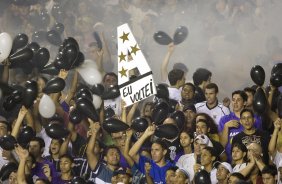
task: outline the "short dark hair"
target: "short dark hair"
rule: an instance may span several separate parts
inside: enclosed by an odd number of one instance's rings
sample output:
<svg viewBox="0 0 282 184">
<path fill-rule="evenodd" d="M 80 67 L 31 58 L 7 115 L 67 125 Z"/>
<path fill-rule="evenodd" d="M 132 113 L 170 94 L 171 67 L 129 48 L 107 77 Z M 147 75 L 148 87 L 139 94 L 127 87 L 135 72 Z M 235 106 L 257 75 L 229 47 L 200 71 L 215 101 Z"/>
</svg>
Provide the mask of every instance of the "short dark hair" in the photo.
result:
<svg viewBox="0 0 282 184">
<path fill-rule="evenodd" d="M 232 93 L 232 97 L 236 94 L 240 95 L 242 98 L 244 102 L 246 102 L 248 98 L 247 94 L 243 91 L 241 90 L 237 90 L 233 92 Z"/>
<path fill-rule="evenodd" d="M 233 176 L 239 179 L 240 180 L 245 180 L 244 174 L 243 176 L 242 174 L 238 172 L 234 172 L 232 173 L 231 173 L 229 177 L 232 176 Z"/>
<path fill-rule="evenodd" d="M 239 149 L 243 152 L 247 153 L 248 152 L 248 151 L 245 145 L 241 143 L 237 142 L 233 144 L 232 143 L 231 153 L 234 147 L 235 147 Z M 247 161 L 247 154 L 243 157 L 243 159 L 246 163 Z"/>
<path fill-rule="evenodd" d="M 194 93 L 196 90 L 195 85 L 190 82 L 186 83 L 183 85 L 183 87 L 187 85 L 187 86 L 191 86 Z"/>
<path fill-rule="evenodd" d="M 217 155 L 216 151 L 213 147 L 207 146 L 202 149 L 206 149 L 209 153 L 210 152 L 211 155 L 215 157 L 217 157 Z"/>
<path fill-rule="evenodd" d="M 34 137 L 29 141 L 32 142 L 30 141 L 35 141 L 39 143 L 40 147 L 40 149 L 45 148 L 45 144 L 44 140 L 40 137 Z"/>
<path fill-rule="evenodd" d="M 104 82 L 106 77 L 108 76 L 112 76 L 116 78 L 117 80 L 118 78 L 118 76 L 113 72 L 109 72 L 105 74 L 103 78 L 103 82 Z"/>
<path fill-rule="evenodd" d="M 176 63 L 173 65 L 173 69 L 177 69 L 181 70 L 186 73 L 188 72 L 188 69 L 186 65 L 182 63 Z"/>
<path fill-rule="evenodd" d="M 202 84 L 203 81 L 207 81 L 209 78 L 210 77 L 212 76 L 212 73 L 208 70 L 204 68 L 198 68 L 193 74 L 193 81 L 196 86 L 200 86 L 198 85 Z"/>
<path fill-rule="evenodd" d="M 176 69 L 174 69 L 170 71 L 168 75 L 168 79 L 171 85 L 176 85 L 177 81 L 182 79 L 184 75 L 184 72 L 182 70 Z"/>
<path fill-rule="evenodd" d="M 170 170 L 174 171 L 174 172 L 179 168 L 176 166 L 172 166 L 168 168 L 166 172 Z"/>
<path fill-rule="evenodd" d="M 118 147 L 114 145 L 108 145 L 110 146 L 106 146 L 103 152 L 103 156 L 106 156 L 109 150 L 112 149 L 116 149 L 120 155 L 120 151 Z"/>
<path fill-rule="evenodd" d="M 240 113 L 240 119 L 242 115 L 242 114 L 246 112 L 249 112 L 254 119 L 254 112 L 250 109 L 245 109 L 247 108 L 243 109 Z"/>
<path fill-rule="evenodd" d="M 215 93 L 218 93 L 219 89 L 218 91 L 218 86 L 214 83 L 209 83 L 208 86 L 207 84 L 205 89 L 215 89 Z"/>
<path fill-rule="evenodd" d="M 244 88 L 245 93 L 246 92 L 249 92 L 253 94 L 251 95 L 254 95 L 256 91 L 252 88 L 248 87 Z"/>
<path fill-rule="evenodd" d="M 153 144 L 156 143 L 154 144 L 158 144 L 163 148 L 161 149 L 168 150 L 168 147 L 166 143 L 161 139 L 157 139 L 151 143 Z"/>
<path fill-rule="evenodd" d="M 262 169 L 261 174 L 269 174 L 273 176 L 274 177 L 278 174 L 276 166 L 272 165 L 267 165 Z"/>
<path fill-rule="evenodd" d="M 73 164 L 74 162 L 74 160 L 72 156 L 68 154 L 64 154 L 60 156 L 59 159 L 61 160 L 62 158 L 66 158 L 69 159 Z"/>
</svg>

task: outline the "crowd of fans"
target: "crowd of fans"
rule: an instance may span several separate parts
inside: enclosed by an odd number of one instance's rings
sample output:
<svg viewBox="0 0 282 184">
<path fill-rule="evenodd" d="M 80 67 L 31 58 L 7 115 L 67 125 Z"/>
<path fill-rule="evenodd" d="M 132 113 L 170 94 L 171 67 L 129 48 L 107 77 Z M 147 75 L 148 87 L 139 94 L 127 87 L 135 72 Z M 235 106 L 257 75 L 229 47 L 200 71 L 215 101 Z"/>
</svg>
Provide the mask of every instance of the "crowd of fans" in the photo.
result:
<svg viewBox="0 0 282 184">
<path fill-rule="evenodd" d="M 282 173 L 281 120 L 279 116 L 281 109 L 277 103 L 280 92 L 279 87 L 270 84 L 264 91 L 268 102 L 263 113 L 257 113 L 254 108 L 254 97 L 259 86 L 255 85 L 236 89 L 221 102 L 218 96 L 222 89 L 213 78 L 219 74 L 200 66 L 196 71 L 188 71 L 189 62 L 177 63 L 169 70 L 169 64 L 176 46 L 171 42 L 163 60 L 153 72 L 161 81 L 155 81 L 159 94 L 127 107 L 119 96 L 105 99 L 95 107 L 99 117 L 99 122 L 87 117 L 76 123 L 69 116 L 76 107 L 77 94 L 82 88 L 93 89 L 93 85 L 87 84 L 76 68 L 67 71 L 62 69 L 57 76 L 66 81 L 66 87 L 63 91 L 49 95 L 56 105 L 56 114 L 51 118 L 43 118 L 39 111 L 39 104 L 43 94 L 43 90 L 50 76 L 34 69 L 28 73 L 22 68 L 9 68 L 11 64 L 7 59 L 0 64 L 1 87 L 5 83 L 19 90 L 29 79 L 37 82 L 38 93 L 33 105 L 28 108 L 21 104 L 8 108 L 3 105 L 7 99 L 4 88 L 0 88 L 0 145 L 4 143 L 2 137 L 12 136 L 18 140 L 10 150 L 0 149 L 0 178 L 3 183 L 35 184 L 92 183 L 102 184 L 107 183 L 141 184 L 145 183 L 166 184 L 209 183 L 215 184 L 258 183 L 270 184 L 282 183 Z M 67 0 L 43 0 L 33 1 L 1 1 L 0 32 L 8 32 L 14 36 L 21 32 L 25 33 L 42 47 L 48 48 L 52 59 L 56 58 L 54 52 L 57 48 L 41 38 L 37 31 L 45 31 L 56 22 L 61 22 L 65 26 L 62 37 L 74 37 L 86 58 L 92 59 L 103 77 L 101 84 L 106 92 L 118 84 L 118 73 L 115 69 L 116 63 L 116 27 L 121 23 L 128 22 L 136 39 L 146 56 L 151 57 L 156 48 L 148 50 L 153 41 L 152 35 L 156 28 L 162 28 L 162 23 L 166 21 L 179 25 L 176 21 L 187 12 L 193 12 L 197 15 L 202 16 L 201 12 L 211 8 L 215 12 L 206 23 L 207 28 L 215 29 L 228 23 L 247 35 L 249 32 L 240 27 L 240 21 L 247 21 L 254 30 L 261 22 L 257 20 L 267 10 L 275 5 L 276 0 L 248 0 L 244 1 L 234 0 L 209 0 L 206 4 L 193 0 L 142 1 L 112 0 L 108 1 L 88 0 L 83 1 Z M 130 129 L 108 132 L 103 127 L 104 120 L 111 118 L 118 119 L 130 127 L 138 120 L 147 125 L 143 130 Z M 263 58 L 278 62 L 281 56 L 280 44 L 274 37 L 267 41 L 269 51 Z M 50 124 L 58 124 L 68 130 L 68 136 L 49 136 L 46 130 Z M 172 138 L 165 135 L 156 133 L 162 125 L 172 125 L 177 127 L 177 136 Z M 169 106 L 169 111 L 161 121 L 154 112 L 163 108 L 159 106 Z M 32 135 L 27 142 L 20 139 L 25 129 L 30 131 L 25 135 Z M 101 39 L 101 46 L 92 35 L 95 30 Z M 174 116 L 176 111 L 184 116 L 181 122 Z M 187 82 L 188 72 L 192 74 L 191 82 Z M 166 15 L 172 15 L 166 20 L 159 18 Z M 269 65 L 260 64 L 267 70 L 271 69 Z M 229 75 L 222 70 L 221 76 Z M 202 35 L 210 39 L 213 35 Z M 234 78 L 238 82 L 245 83 Z M 223 86 L 233 85 L 229 83 Z M 114 16 L 115 22 L 111 20 Z"/>
</svg>

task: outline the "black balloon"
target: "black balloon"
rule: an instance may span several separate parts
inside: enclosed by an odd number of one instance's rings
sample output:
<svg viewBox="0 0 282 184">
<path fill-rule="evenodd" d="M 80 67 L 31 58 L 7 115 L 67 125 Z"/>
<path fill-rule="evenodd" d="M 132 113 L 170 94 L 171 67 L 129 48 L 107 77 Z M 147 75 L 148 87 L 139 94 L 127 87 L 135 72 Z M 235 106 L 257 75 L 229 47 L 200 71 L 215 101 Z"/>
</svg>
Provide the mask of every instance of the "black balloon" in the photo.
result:
<svg viewBox="0 0 282 184">
<path fill-rule="evenodd" d="M 95 122 L 99 121 L 99 117 L 94 106 L 92 102 L 84 98 L 79 98 L 76 103 L 76 108 L 87 117 L 94 121 Z"/>
<path fill-rule="evenodd" d="M 169 99 L 169 92 L 167 86 L 164 84 L 159 84 L 155 86 L 157 87 L 156 88 L 157 94 L 155 96 L 159 98 Z"/>
<path fill-rule="evenodd" d="M 267 103 L 267 99 L 264 92 L 262 88 L 258 88 L 254 96 L 253 107 L 255 112 L 257 112 L 259 114 L 263 114 L 265 111 L 267 107 L 268 101 Z"/>
<path fill-rule="evenodd" d="M 173 41 L 175 45 L 182 43 L 186 38 L 188 34 L 188 30 L 187 27 L 183 26 L 181 26 L 177 28 L 174 34 Z"/>
<path fill-rule="evenodd" d="M 48 136 L 53 139 L 60 139 L 68 136 L 69 135 L 69 131 L 63 126 L 63 124 L 55 122 L 51 122 L 45 129 Z"/>
<path fill-rule="evenodd" d="M 0 90 L 2 91 L 2 95 L 5 96 L 10 94 L 15 90 L 6 83 L 0 81 Z"/>
<path fill-rule="evenodd" d="M 35 42 L 44 42 L 46 39 L 46 32 L 44 31 L 35 31 L 32 36 L 32 41 Z"/>
<path fill-rule="evenodd" d="M 94 37 L 97 43 L 97 46 L 101 51 L 102 47 L 102 42 L 98 33 L 95 31 L 93 34 Z"/>
<path fill-rule="evenodd" d="M 114 99 L 118 97 L 119 95 L 120 97 L 120 92 L 118 86 L 119 85 L 114 85 L 116 86 L 113 86 L 104 91 L 103 95 L 100 97 L 104 100 L 111 99 Z"/>
<path fill-rule="evenodd" d="M 177 137 L 179 133 L 179 130 L 175 125 L 171 124 L 164 124 L 162 125 L 161 125 L 156 128 L 155 135 L 160 138 L 173 139 Z"/>
<path fill-rule="evenodd" d="M 27 47 L 28 49 L 29 47 L 32 51 L 34 55 L 38 50 L 40 47 L 40 45 L 36 42 L 32 42 L 28 44 Z"/>
<path fill-rule="evenodd" d="M 50 17 L 48 13 L 44 11 L 42 11 L 39 15 L 39 22 L 38 22 L 41 29 L 43 28 L 47 28 L 49 26 L 50 22 Z"/>
<path fill-rule="evenodd" d="M 0 138 L 0 147 L 5 150 L 9 150 L 7 151 L 13 150 L 15 145 L 17 142 L 15 138 L 11 135 L 4 135 L 4 136 Z"/>
<path fill-rule="evenodd" d="M 262 86 L 265 80 L 265 72 L 263 68 L 259 65 L 254 65 L 256 66 L 253 66 L 250 72 L 251 77 L 254 83 L 258 85 L 258 86 Z"/>
<path fill-rule="evenodd" d="M 169 112 L 172 113 L 176 110 L 176 106 L 178 103 L 179 102 L 173 99 L 169 99 L 169 103 L 168 101 L 169 105 Z"/>
<path fill-rule="evenodd" d="M 29 126 L 24 126 L 20 131 L 19 135 L 18 136 L 17 140 L 20 145 L 24 147 L 30 142 L 32 138 L 36 136 L 36 134 L 33 129 Z"/>
<path fill-rule="evenodd" d="M 20 49 L 26 46 L 28 42 L 28 36 L 26 34 L 22 33 L 19 34 L 14 38 L 12 48 L 12 53 L 16 52 L 16 50 Z"/>
<path fill-rule="evenodd" d="M 50 57 L 50 53 L 49 53 L 48 49 L 44 48 L 40 48 L 35 54 L 32 61 L 33 61 L 34 66 L 35 66 L 40 69 L 40 70 L 44 68 L 44 67 L 48 62 Z"/>
<path fill-rule="evenodd" d="M 211 180 L 210 175 L 206 170 L 200 170 L 200 171 L 195 173 L 194 180 L 195 183 L 198 184 L 211 184 Z"/>
<path fill-rule="evenodd" d="M 271 74 L 277 73 L 282 74 L 282 63 L 278 63 L 274 65 L 271 71 Z"/>
<path fill-rule="evenodd" d="M 37 97 L 38 92 L 37 83 L 36 81 L 27 81 L 25 85 L 26 89 L 25 89 L 23 101 L 23 105 L 27 108 L 31 107 L 33 105 L 34 101 Z"/>
<path fill-rule="evenodd" d="M 86 87 L 83 87 L 81 88 L 77 91 L 76 96 L 77 100 L 79 98 L 85 98 L 92 102 L 93 100 L 93 98 L 92 93 L 90 89 Z"/>
<path fill-rule="evenodd" d="M 115 111 L 110 107 L 109 107 L 105 109 L 104 112 L 104 116 L 105 118 L 103 119 L 107 119 L 113 117 L 115 115 Z"/>
<path fill-rule="evenodd" d="M 85 180 L 80 177 L 75 177 L 71 180 L 71 184 L 87 184 L 87 182 Z"/>
<path fill-rule="evenodd" d="M 159 31 L 155 33 L 153 37 L 154 37 L 154 40 L 158 43 L 162 45 L 167 45 L 173 42 L 172 38 L 166 33 L 162 31 Z"/>
<path fill-rule="evenodd" d="M 10 111 L 14 109 L 15 106 L 16 108 L 17 103 L 13 97 L 12 96 L 8 96 L 8 97 L 4 99 L 3 104 L 2 104 L 5 111 Z"/>
<path fill-rule="evenodd" d="M 270 81 L 271 85 L 272 85 L 277 88 L 281 86 L 282 86 L 282 73 L 279 73 L 279 71 L 275 72 L 277 73 L 272 73 L 271 78 L 270 76 Z"/>
<path fill-rule="evenodd" d="M 15 89 L 11 95 L 12 99 L 17 103 L 20 103 L 22 101 L 23 97 L 23 91 L 18 89 L 16 89 L 16 91 Z"/>
<path fill-rule="evenodd" d="M 60 92 L 64 89 L 65 85 L 65 80 L 59 77 L 55 77 L 53 78 L 47 82 L 44 88 L 43 87 L 43 92 L 47 94 L 56 93 Z"/>
<path fill-rule="evenodd" d="M 9 55 L 9 59 L 11 63 L 12 66 L 15 63 L 19 64 L 23 62 L 31 60 L 33 56 L 33 53 L 31 49 L 29 48 L 24 48 L 16 52 L 10 56 Z"/>
<path fill-rule="evenodd" d="M 185 121 L 185 116 L 183 112 L 181 111 L 176 111 L 172 113 L 170 117 L 176 121 L 177 127 L 180 129 L 178 130 L 183 130 L 184 126 L 186 122 Z"/>
<path fill-rule="evenodd" d="M 96 84 L 92 86 L 91 90 L 93 94 L 100 96 L 102 96 L 102 95 L 104 92 L 104 86 L 101 84 Z"/>
<path fill-rule="evenodd" d="M 79 45 L 77 41 L 75 41 L 77 40 L 72 37 L 69 37 L 67 38 L 63 41 L 63 47 L 66 47 L 70 45 L 75 45 L 79 51 Z"/>
<path fill-rule="evenodd" d="M 64 32 L 64 25 L 61 23 L 57 23 L 59 22 L 55 23 L 54 27 L 53 25 L 53 30 L 54 30 L 61 34 Z"/>
<path fill-rule="evenodd" d="M 74 63 L 78 56 L 79 51 L 77 47 L 78 46 L 73 45 L 69 45 L 65 47 L 62 52 L 62 56 L 64 60 L 68 65 L 66 69 L 70 69 Z"/>
<path fill-rule="evenodd" d="M 46 38 L 48 42 L 56 46 L 59 46 L 62 42 L 60 34 L 56 31 L 55 30 L 51 30 L 47 32 Z"/>
<path fill-rule="evenodd" d="M 159 102 L 161 103 L 156 104 L 155 108 L 153 110 L 152 114 L 153 122 L 157 125 L 159 125 L 163 123 L 163 122 L 167 117 L 169 113 L 169 108 L 168 104 L 164 102 Z"/>
<path fill-rule="evenodd" d="M 114 118 L 109 118 L 104 121 L 102 127 L 103 125 L 103 129 L 109 133 L 115 133 L 124 131 L 128 129 L 129 127 L 129 125 L 125 123 L 118 119 Z"/>
<path fill-rule="evenodd" d="M 72 65 L 71 69 L 72 68 L 79 67 L 84 61 L 85 59 L 84 54 L 81 52 L 79 52 L 77 57 L 73 64 Z"/>
<path fill-rule="evenodd" d="M 58 3 L 55 3 L 52 8 L 51 12 L 52 16 L 57 20 L 55 21 L 62 22 L 63 20 L 63 11 L 61 7 Z"/>
<path fill-rule="evenodd" d="M 16 163 L 12 162 L 7 162 L 9 163 L 4 164 L 1 169 L 0 172 L 0 180 L 3 181 L 8 180 L 9 178 L 9 176 L 13 171 L 16 172 L 18 168 L 18 165 Z"/>
<path fill-rule="evenodd" d="M 147 128 L 149 125 L 149 123 L 147 119 L 143 117 L 138 117 L 136 118 L 132 121 L 131 128 L 136 131 L 139 132 L 144 132 Z"/>
<path fill-rule="evenodd" d="M 69 117 L 69 121 L 74 124 L 75 124 L 75 125 L 80 123 L 82 121 L 83 117 L 83 115 L 76 109 L 74 109 L 70 112 Z"/>
<path fill-rule="evenodd" d="M 41 73 L 51 75 L 58 75 L 59 73 L 59 69 L 56 68 L 54 64 L 55 63 L 49 63 L 51 64 L 47 64 L 40 72 Z"/>
</svg>

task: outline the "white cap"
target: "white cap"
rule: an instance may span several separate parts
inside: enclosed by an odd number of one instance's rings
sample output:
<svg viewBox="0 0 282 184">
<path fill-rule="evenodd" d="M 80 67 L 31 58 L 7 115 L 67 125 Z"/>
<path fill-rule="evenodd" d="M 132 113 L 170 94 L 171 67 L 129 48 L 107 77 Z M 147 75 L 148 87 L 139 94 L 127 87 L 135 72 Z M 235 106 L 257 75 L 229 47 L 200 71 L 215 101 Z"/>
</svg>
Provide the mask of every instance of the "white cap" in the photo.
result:
<svg viewBox="0 0 282 184">
<path fill-rule="evenodd" d="M 219 165 L 221 165 L 226 169 L 230 172 L 228 173 L 233 173 L 233 171 L 232 167 L 229 163 L 225 162 L 220 162 L 218 161 L 213 164 L 216 165 L 216 169 Z"/>
<path fill-rule="evenodd" d="M 213 145 L 209 138 L 205 135 L 203 134 L 199 134 L 201 135 L 198 135 L 195 139 L 196 142 L 198 139 L 199 143 L 199 144 L 203 144 L 209 146 L 209 147 L 213 147 Z"/>
<path fill-rule="evenodd" d="M 181 167 L 180 166 L 177 170 L 181 171 L 184 175 L 186 175 L 189 180 L 190 180 L 190 176 L 188 172 L 188 171 Z"/>
</svg>

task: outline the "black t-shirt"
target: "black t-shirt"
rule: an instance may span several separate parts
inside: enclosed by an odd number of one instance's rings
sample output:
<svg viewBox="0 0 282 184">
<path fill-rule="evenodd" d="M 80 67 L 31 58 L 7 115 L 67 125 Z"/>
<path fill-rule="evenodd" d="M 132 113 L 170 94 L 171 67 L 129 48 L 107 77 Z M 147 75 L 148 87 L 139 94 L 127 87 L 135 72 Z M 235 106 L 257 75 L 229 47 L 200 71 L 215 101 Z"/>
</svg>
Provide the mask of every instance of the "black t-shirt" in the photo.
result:
<svg viewBox="0 0 282 184">
<path fill-rule="evenodd" d="M 165 139 L 163 139 L 163 140 L 167 146 L 168 147 L 168 151 L 169 159 L 173 161 L 179 152 L 180 153 L 182 150 L 182 148 L 180 144 L 180 139 L 178 136 L 178 138 L 171 142 Z"/>
<path fill-rule="evenodd" d="M 249 135 L 248 135 L 243 132 L 241 132 L 234 137 L 232 141 L 232 145 L 234 145 L 236 143 L 240 143 L 245 145 L 246 146 L 250 144 L 251 143 L 257 143 L 261 145 L 263 154 L 263 161 L 267 164 L 269 160 L 268 151 L 268 145 L 270 140 L 270 136 L 266 131 L 262 131 L 257 129 L 253 134 Z"/>
<path fill-rule="evenodd" d="M 206 100 L 205 97 L 205 95 L 202 89 L 201 88 L 196 86 L 195 89 L 196 89 L 195 92 L 195 99 L 196 103 L 202 102 Z"/>
<path fill-rule="evenodd" d="M 212 141 L 213 147 L 216 153 L 218 158 L 219 158 L 222 153 L 224 153 L 225 150 L 223 146 L 217 141 L 210 139 L 211 143 Z"/>
</svg>

